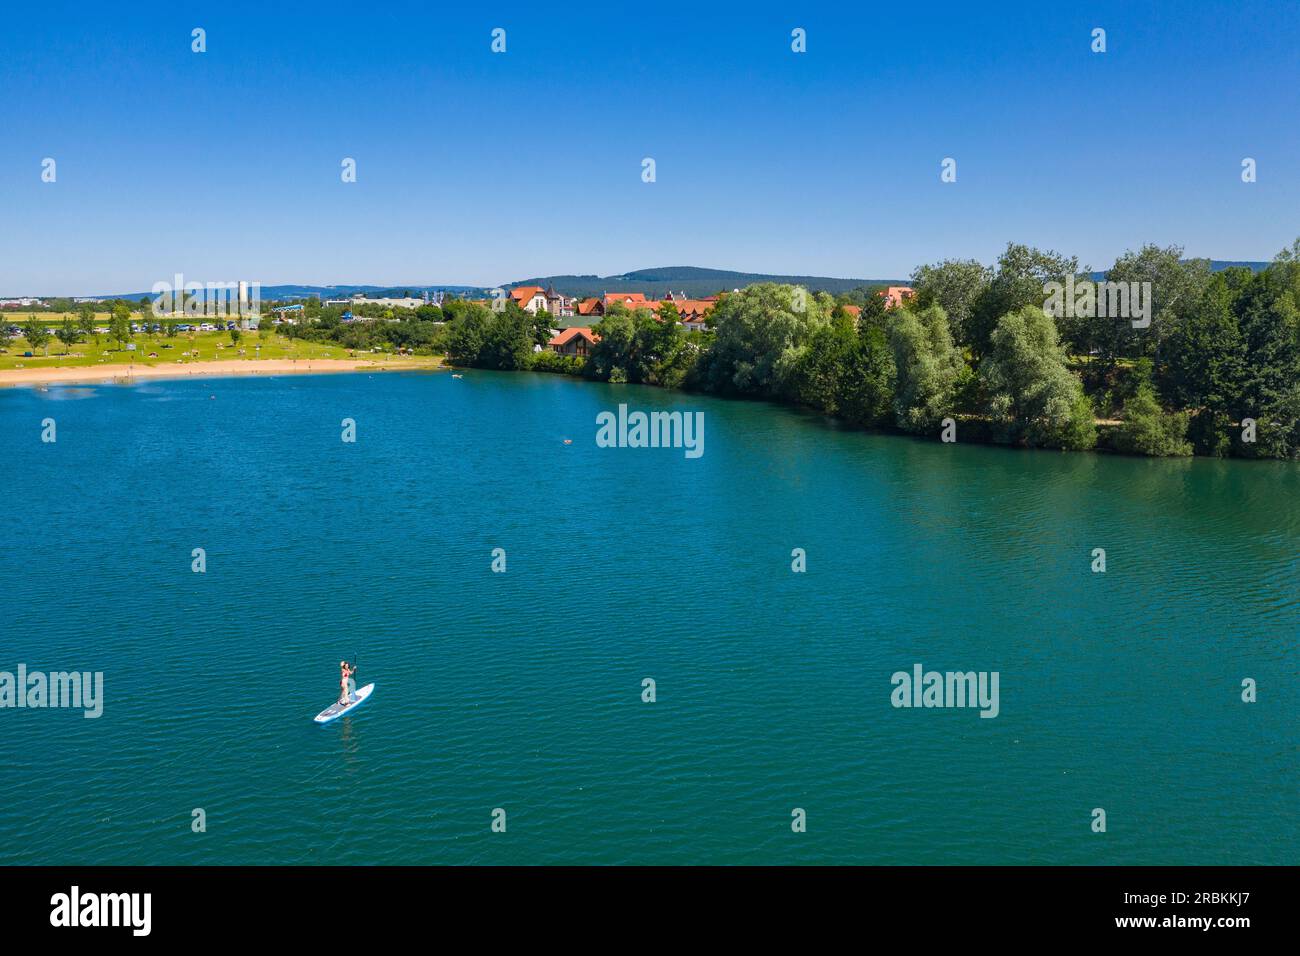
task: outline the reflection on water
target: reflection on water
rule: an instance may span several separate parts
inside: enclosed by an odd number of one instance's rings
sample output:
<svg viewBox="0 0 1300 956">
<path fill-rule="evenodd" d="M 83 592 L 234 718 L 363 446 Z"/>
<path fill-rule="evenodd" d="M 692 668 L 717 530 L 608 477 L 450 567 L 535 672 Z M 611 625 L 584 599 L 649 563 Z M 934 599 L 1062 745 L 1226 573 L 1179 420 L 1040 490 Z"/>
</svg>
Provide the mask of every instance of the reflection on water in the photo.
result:
<svg viewBox="0 0 1300 956">
<path fill-rule="evenodd" d="M 42 398 L 55 401 L 64 400 L 77 400 L 91 398 L 97 396 L 97 390 L 89 386 L 63 385 L 40 385 L 29 387 L 32 392 Z"/>
</svg>

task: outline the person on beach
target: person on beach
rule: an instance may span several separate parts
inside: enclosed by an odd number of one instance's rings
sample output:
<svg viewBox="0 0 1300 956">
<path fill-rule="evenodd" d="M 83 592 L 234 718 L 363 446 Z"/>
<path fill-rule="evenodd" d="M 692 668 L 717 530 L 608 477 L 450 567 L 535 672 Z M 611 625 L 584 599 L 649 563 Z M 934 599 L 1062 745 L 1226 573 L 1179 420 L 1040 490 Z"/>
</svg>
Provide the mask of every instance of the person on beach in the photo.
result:
<svg viewBox="0 0 1300 956">
<path fill-rule="evenodd" d="M 347 704 L 350 697 L 350 680 L 357 670 L 345 661 L 340 661 L 341 675 L 341 694 L 339 704 Z"/>
</svg>

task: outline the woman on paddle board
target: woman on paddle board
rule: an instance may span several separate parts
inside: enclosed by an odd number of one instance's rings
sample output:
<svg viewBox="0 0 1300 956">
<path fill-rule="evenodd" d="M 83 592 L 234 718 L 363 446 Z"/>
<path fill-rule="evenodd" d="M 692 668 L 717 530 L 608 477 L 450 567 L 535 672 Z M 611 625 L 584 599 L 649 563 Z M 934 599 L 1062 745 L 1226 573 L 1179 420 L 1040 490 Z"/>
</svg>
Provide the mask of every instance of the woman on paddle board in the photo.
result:
<svg viewBox="0 0 1300 956">
<path fill-rule="evenodd" d="M 341 704 L 346 704 L 350 696 L 350 688 L 349 683 L 356 670 L 345 661 L 340 661 L 341 675 L 341 696 L 339 702 Z"/>
</svg>

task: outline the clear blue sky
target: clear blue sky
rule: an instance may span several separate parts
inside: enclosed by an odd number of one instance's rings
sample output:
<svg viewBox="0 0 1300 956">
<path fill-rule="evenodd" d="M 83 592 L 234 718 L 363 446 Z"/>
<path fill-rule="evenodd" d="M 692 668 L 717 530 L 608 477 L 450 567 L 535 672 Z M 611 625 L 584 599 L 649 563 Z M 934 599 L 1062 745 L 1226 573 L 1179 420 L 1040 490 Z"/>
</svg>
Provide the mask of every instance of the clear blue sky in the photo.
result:
<svg viewBox="0 0 1300 956">
<path fill-rule="evenodd" d="M 1189 255 L 1265 260 L 1300 234 L 1300 4 L 1235 2 L 822 5 L 743 3 L 726 8 L 656 1 L 545 12 L 543 4 L 295 4 L 291 13 L 272 3 L 7 4 L 0 36 L 0 294 L 92 294 L 143 290 L 178 271 L 197 281 L 490 284 L 550 273 L 615 273 L 667 264 L 854 277 L 904 277 L 917 264 L 951 256 L 992 260 L 1009 239 L 1059 249 L 1097 268 L 1146 241 L 1184 244 Z M 192 27 L 206 28 L 208 53 L 190 53 Z M 492 28 L 507 29 L 507 54 L 489 52 Z M 942 158 L 958 160 L 958 182 L 939 182 Z M 790 30 L 807 29 L 808 53 L 791 53 Z M 340 182 L 342 158 L 357 159 L 358 183 Z M 1241 183 L 1240 161 L 1256 158 L 1259 182 Z M 1108 53 L 1090 52 L 1090 31 L 1106 28 Z M 42 158 L 57 159 L 57 183 L 40 182 Z M 641 182 L 641 159 L 656 159 L 657 183 Z"/>
</svg>

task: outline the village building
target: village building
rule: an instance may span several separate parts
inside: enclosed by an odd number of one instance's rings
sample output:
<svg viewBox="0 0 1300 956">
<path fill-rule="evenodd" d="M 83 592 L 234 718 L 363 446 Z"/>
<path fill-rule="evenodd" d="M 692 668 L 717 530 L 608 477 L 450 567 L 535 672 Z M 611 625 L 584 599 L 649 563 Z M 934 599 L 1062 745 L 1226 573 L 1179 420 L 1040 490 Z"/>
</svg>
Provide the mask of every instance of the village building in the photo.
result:
<svg viewBox="0 0 1300 956">
<path fill-rule="evenodd" d="M 705 317 L 717 304 L 716 296 L 705 299 L 697 299 L 675 298 L 671 300 L 679 315 L 679 320 L 688 331 L 702 331 L 706 328 Z"/>
<path fill-rule="evenodd" d="M 370 297 L 359 293 L 352 296 L 350 300 L 329 300 L 326 305 L 338 303 L 354 306 L 369 305 L 385 308 L 415 309 L 427 303 L 423 298 L 411 297 Z"/>
<path fill-rule="evenodd" d="M 645 293 L 605 294 L 602 301 L 602 314 L 606 314 L 610 306 L 616 303 L 621 304 L 630 311 L 648 308 L 653 310 L 658 305 L 658 301 L 648 300 Z"/>
<path fill-rule="evenodd" d="M 553 285 L 549 285 L 545 292 L 546 307 L 548 312 L 554 316 L 573 316 L 575 299 L 564 296 L 556 291 Z"/>
<path fill-rule="evenodd" d="M 563 330 L 548 341 L 548 347 L 559 354 L 584 358 L 588 357 L 595 345 L 599 340 L 599 336 L 593 333 L 589 327 L 571 327 Z"/>
<path fill-rule="evenodd" d="M 632 312 L 644 310 L 657 315 L 663 305 L 670 304 L 676 309 L 681 323 L 690 331 L 701 331 L 705 329 L 705 316 L 717 306 L 718 296 L 712 296 L 696 299 L 687 298 L 684 293 L 669 292 L 663 300 L 650 298 L 643 292 L 607 293 L 600 297 L 590 297 L 580 301 L 568 299 L 569 312 L 559 314 L 573 315 L 598 320 L 609 314 L 610 309 L 617 304 Z"/>
<path fill-rule="evenodd" d="M 509 290 L 510 299 L 526 312 L 535 315 L 537 312 L 547 310 L 547 294 L 540 286 L 520 286 Z"/>
<path fill-rule="evenodd" d="M 914 291 L 911 287 L 901 286 L 890 286 L 885 289 L 878 292 L 877 294 L 884 296 L 886 301 L 886 309 L 897 308 L 903 304 L 904 300 L 909 299 L 914 296 Z"/>
</svg>

